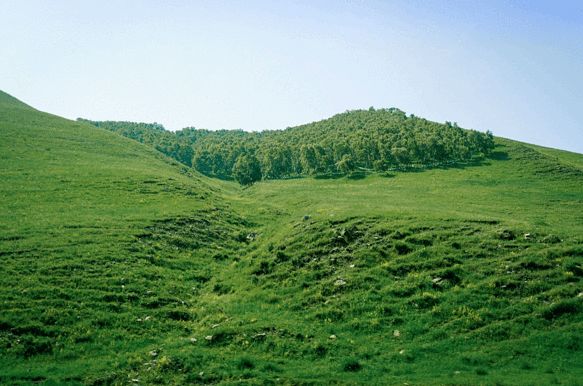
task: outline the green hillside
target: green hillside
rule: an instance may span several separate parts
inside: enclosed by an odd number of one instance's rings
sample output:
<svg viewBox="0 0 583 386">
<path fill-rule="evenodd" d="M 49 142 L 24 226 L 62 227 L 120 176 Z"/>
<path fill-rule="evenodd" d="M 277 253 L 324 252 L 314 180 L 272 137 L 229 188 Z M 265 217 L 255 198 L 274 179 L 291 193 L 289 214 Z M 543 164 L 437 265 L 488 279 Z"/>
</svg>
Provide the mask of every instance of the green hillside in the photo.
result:
<svg viewBox="0 0 583 386">
<path fill-rule="evenodd" d="M 575 167 L 583 170 L 583 158 L 580 154 L 563 150 L 555 149 L 539 146 L 528 144 L 523 144 L 530 147 L 539 152 L 552 158 L 558 159 L 561 163 Z"/>
<path fill-rule="evenodd" d="M 82 122 L 74 122 L 37 111 L 4 94 L 0 94 L 0 383 L 7 384 L 431 384 L 497 384 L 501 385 L 580 384 L 583 377 L 583 193 L 583 156 L 497 138 L 492 153 L 478 161 L 444 165 L 421 171 L 379 173 L 360 178 L 309 178 L 263 181 L 243 189 L 237 183 L 208 178 L 148 146 Z"/>
<path fill-rule="evenodd" d="M 122 303 L 136 295 L 133 283 L 148 289 L 159 281 L 178 280 L 182 262 L 172 262 L 164 266 L 134 253 L 135 235 L 154 222 L 180 216 L 191 222 L 223 204 L 216 193 L 218 188 L 178 163 L 149 148 L 106 131 L 37 111 L 4 94 L 0 98 L 0 255 L 1 260 L 0 291 L 1 304 L 0 321 L 0 379 L 7 383 L 31 377 L 58 376 L 105 370 L 118 359 L 111 354 L 133 351 L 147 343 L 132 338 L 136 317 L 149 308 Z M 172 304 L 176 298 L 176 288 L 192 288 L 191 284 L 177 282 L 159 289 L 148 301 L 155 302 L 158 298 Z M 31 359 L 35 361 L 33 374 L 29 375 Z M 123 291 L 124 282 L 131 290 Z"/>
<path fill-rule="evenodd" d="M 208 176 L 237 181 L 245 186 L 259 180 L 283 179 L 310 176 L 353 176 L 373 171 L 406 170 L 473 162 L 481 159 L 492 151 L 494 144 L 492 134 L 463 129 L 449 122 L 442 124 L 406 114 L 397 108 L 379 109 L 370 108 L 369 110 L 353 110 L 316 122 L 287 129 L 251 133 L 240 130 L 221 130 L 215 131 L 187 128 L 174 132 L 166 131 L 161 125 L 129 122 L 77 120 L 118 133 L 149 145 Z"/>
</svg>

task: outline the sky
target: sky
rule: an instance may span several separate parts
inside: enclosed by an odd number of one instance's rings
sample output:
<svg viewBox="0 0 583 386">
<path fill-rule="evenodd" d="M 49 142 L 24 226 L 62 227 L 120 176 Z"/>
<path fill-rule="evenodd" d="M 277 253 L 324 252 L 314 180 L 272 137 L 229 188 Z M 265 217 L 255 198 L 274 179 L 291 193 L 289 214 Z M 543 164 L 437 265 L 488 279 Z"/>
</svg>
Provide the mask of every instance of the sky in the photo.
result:
<svg viewBox="0 0 583 386">
<path fill-rule="evenodd" d="M 431 120 L 457 122 L 461 127 L 492 131 L 495 135 L 583 153 L 583 1 L 548 0 L 484 1 L 477 0 L 295 1 L 178 1 L 0 0 L 0 89 L 41 110 L 72 119 L 119 120 L 161 123 L 171 131 L 186 127 L 253 130 L 280 129 L 325 118 L 350 109 L 394 107 Z"/>
</svg>

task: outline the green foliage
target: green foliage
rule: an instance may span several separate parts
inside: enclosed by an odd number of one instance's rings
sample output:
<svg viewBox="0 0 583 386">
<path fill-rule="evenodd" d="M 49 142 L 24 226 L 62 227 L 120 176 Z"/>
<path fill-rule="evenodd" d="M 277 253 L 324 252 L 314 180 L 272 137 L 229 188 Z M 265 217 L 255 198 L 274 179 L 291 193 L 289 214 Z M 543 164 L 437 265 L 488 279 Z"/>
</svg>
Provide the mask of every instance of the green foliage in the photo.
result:
<svg viewBox="0 0 583 386">
<path fill-rule="evenodd" d="M 244 154 L 239 155 L 233 167 L 232 176 L 233 174 L 234 179 L 242 185 L 251 185 L 257 181 L 261 180 L 261 169 L 258 159 L 253 155 L 244 153 Z"/>
<path fill-rule="evenodd" d="M 362 366 L 357 360 L 353 358 L 348 358 L 344 363 L 342 367 L 344 371 L 352 372 L 356 372 L 361 370 Z"/>
<path fill-rule="evenodd" d="M 189 128 L 173 133 L 165 131 L 160 125 L 123 122 L 99 122 L 85 121 L 150 145 L 181 162 L 193 167 L 203 174 L 229 180 L 245 175 L 245 181 L 249 181 L 248 176 L 256 174 L 256 162 L 244 162 L 255 169 L 244 172 L 236 163 L 245 154 L 255 154 L 259 163 L 259 173 L 263 179 L 283 179 L 292 177 L 314 175 L 350 175 L 356 170 L 379 171 L 431 167 L 461 163 L 486 156 L 492 151 L 494 143 L 492 134 L 462 129 L 455 124 L 440 124 L 412 116 L 408 116 L 397 108 L 348 111 L 325 120 L 280 131 L 268 131 L 257 133 L 224 130 L 212 131 Z"/>
<path fill-rule="evenodd" d="M 178 136 L 171 132 L 165 130 L 163 125 L 155 123 L 150 124 L 119 121 L 94 121 L 78 118 L 77 121 L 90 124 L 94 126 L 108 130 L 150 146 L 186 165 L 192 166 L 193 149 L 190 141 L 194 141 L 195 137 L 191 136 L 187 139 L 184 135 Z"/>
</svg>

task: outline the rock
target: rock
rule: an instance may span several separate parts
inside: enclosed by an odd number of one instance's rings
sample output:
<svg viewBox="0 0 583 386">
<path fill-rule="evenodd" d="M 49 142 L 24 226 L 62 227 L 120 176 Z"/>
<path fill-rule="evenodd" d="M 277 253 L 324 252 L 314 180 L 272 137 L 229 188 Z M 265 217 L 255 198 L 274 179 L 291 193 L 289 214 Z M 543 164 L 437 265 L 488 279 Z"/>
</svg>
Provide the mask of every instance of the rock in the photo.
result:
<svg viewBox="0 0 583 386">
<path fill-rule="evenodd" d="M 340 279 L 337 279 L 334 283 L 335 286 L 343 286 L 347 284 L 348 283 L 344 280 L 339 278 Z"/>
<path fill-rule="evenodd" d="M 149 354 L 153 357 L 157 356 L 158 354 L 158 352 L 154 350 L 152 352 L 151 350 Z"/>
<path fill-rule="evenodd" d="M 337 339 L 336 335 L 330 335 L 329 339 L 333 340 Z"/>
<path fill-rule="evenodd" d="M 213 337 L 212 335 L 207 335 L 209 336 L 205 336 L 205 340 L 210 341 L 212 341 Z"/>
<path fill-rule="evenodd" d="M 524 235 L 524 239 L 527 240 L 531 239 L 531 235 L 532 237 L 531 233 L 525 233 Z"/>
<path fill-rule="evenodd" d="M 354 268 L 355 266 L 355 264 L 350 264 L 349 266 L 350 268 Z"/>
<path fill-rule="evenodd" d="M 193 337 L 191 338 L 190 339 L 191 344 L 192 343 L 196 343 L 197 342 L 197 338 Z"/>
<path fill-rule="evenodd" d="M 433 283 L 437 284 L 443 279 L 440 277 L 435 277 L 437 278 L 433 278 L 432 281 Z"/>
<path fill-rule="evenodd" d="M 583 292 L 579 292 L 581 293 L 578 293 L 577 297 L 583 297 Z"/>
<path fill-rule="evenodd" d="M 399 330 L 394 330 L 393 332 L 393 336 L 396 337 L 400 337 L 401 334 Z"/>
<path fill-rule="evenodd" d="M 402 355 L 405 353 L 405 350 L 403 349 L 399 351 L 399 354 Z"/>
</svg>

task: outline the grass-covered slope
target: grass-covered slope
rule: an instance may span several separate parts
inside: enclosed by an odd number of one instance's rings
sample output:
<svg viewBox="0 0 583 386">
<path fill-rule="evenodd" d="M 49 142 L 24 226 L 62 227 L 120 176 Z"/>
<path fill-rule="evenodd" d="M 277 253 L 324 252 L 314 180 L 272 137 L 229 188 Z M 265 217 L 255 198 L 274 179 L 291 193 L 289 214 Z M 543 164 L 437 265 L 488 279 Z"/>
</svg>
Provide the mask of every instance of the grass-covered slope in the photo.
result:
<svg viewBox="0 0 583 386">
<path fill-rule="evenodd" d="M 135 255 L 136 234 L 143 234 L 146 227 L 167 218 L 183 217 L 189 225 L 215 217 L 217 223 L 233 220 L 225 215 L 205 214 L 222 205 L 216 194 L 216 187 L 203 181 L 193 172 L 147 147 L 109 132 L 37 111 L 5 94 L 0 94 L 0 382 L 9 383 L 54 377 L 62 381 L 67 376 L 78 379 L 89 377 L 92 372 L 106 371 L 124 353 L 144 346 L 147 339 L 136 327 L 136 319 L 150 310 L 148 304 L 158 302 L 170 313 L 174 304 L 189 297 L 175 294 L 176 290 L 191 291 L 193 284 L 179 279 L 185 267 L 177 263 L 158 264 L 157 255 Z M 156 331 L 155 336 L 161 336 L 174 320 L 170 319 L 169 325 Z M 196 275 L 196 267 L 186 270 L 189 276 Z M 200 243 L 200 249 L 213 240 Z M 137 301 L 139 295 L 149 298 Z"/>
<path fill-rule="evenodd" d="M 579 384 L 582 375 L 583 227 L 580 214 L 583 209 L 583 173 L 516 142 L 500 139 L 492 158 L 483 165 L 363 178 L 328 180 L 309 179 L 265 182 L 245 190 L 241 203 L 260 202 L 258 223 L 269 224 L 260 231 L 254 252 L 234 264 L 221 281 L 229 291 L 220 297 L 221 309 L 196 329 L 193 335 L 203 340 L 194 351 L 185 343 L 169 341 L 165 351 L 177 366 L 205 368 L 205 376 L 184 375 L 183 379 L 215 381 L 245 377 L 255 380 L 280 379 L 291 383 L 464 384 Z M 194 361 L 192 351 L 200 355 Z"/>
<path fill-rule="evenodd" d="M 583 172 L 577 167 L 583 156 L 547 154 L 536 147 L 498 138 L 492 157 L 473 165 L 351 178 L 322 179 L 310 178 L 261 182 L 247 188 L 194 175 L 145 146 L 88 125 L 72 122 L 11 103 L 0 104 L 1 151 L 0 328 L 0 383 L 169 384 L 536 384 L 579 384 L 583 374 L 583 282 Z"/>
</svg>

